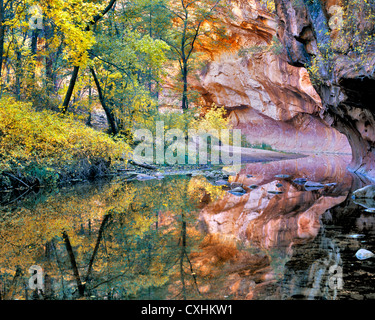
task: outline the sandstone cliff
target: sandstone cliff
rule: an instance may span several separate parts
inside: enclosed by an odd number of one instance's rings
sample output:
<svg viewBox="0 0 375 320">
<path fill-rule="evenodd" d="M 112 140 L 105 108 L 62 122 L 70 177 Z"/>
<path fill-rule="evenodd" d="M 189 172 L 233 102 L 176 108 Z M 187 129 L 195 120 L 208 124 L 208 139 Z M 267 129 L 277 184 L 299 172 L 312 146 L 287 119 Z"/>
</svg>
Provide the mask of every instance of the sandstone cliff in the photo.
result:
<svg viewBox="0 0 375 320">
<path fill-rule="evenodd" d="M 232 17 L 222 17 L 227 31 L 227 41 L 230 45 L 229 50 L 218 51 L 211 47 L 200 48 L 210 53 L 210 60 L 198 74 L 190 77 L 190 83 L 193 88 L 200 92 L 203 98 L 203 103 L 207 105 L 215 104 L 226 107 L 229 111 L 234 127 L 242 129 L 243 133 L 251 144 L 265 143 L 279 150 L 292 151 L 335 152 L 350 153 L 350 148 L 346 138 L 336 130 L 331 128 L 320 116 L 322 109 L 321 99 L 312 86 L 306 69 L 288 63 L 287 55 L 281 51 L 275 38 L 277 30 L 277 16 L 270 13 L 257 1 L 245 0 L 231 1 Z"/>
<path fill-rule="evenodd" d="M 302 1 L 276 0 L 276 9 L 279 20 L 279 26 L 278 35 L 284 46 L 286 55 L 290 64 L 296 66 L 309 65 L 314 79 L 314 86 L 322 101 L 322 116 L 326 122 L 347 136 L 353 152 L 353 158 L 350 167 L 352 171 L 375 178 L 375 121 L 373 107 L 375 93 L 374 89 L 375 79 L 375 60 L 374 25 L 375 5 L 373 1 L 358 0 L 346 2 L 341 2 L 333 0 L 321 1 Z"/>
</svg>

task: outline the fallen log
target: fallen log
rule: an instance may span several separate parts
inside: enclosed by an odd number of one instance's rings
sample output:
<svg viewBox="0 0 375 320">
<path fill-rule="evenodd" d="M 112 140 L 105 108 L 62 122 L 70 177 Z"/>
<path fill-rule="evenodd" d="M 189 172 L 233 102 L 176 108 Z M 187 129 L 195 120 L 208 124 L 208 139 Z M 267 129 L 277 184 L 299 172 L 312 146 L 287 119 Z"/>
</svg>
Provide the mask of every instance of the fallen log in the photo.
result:
<svg viewBox="0 0 375 320">
<path fill-rule="evenodd" d="M 153 170 L 157 170 L 157 168 L 158 167 L 154 166 L 148 164 L 135 162 L 134 160 L 129 160 L 128 162 L 133 165 L 141 167 L 146 169 Z"/>
</svg>

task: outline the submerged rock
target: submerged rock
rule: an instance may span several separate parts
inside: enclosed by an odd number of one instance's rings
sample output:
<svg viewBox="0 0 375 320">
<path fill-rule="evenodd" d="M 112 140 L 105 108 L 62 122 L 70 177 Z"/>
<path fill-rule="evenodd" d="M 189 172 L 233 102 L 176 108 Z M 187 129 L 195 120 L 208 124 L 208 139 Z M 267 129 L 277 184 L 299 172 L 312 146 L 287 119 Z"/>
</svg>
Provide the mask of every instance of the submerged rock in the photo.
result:
<svg viewBox="0 0 375 320">
<path fill-rule="evenodd" d="M 374 253 L 368 250 L 364 249 L 361 249 L 357 251 L 355 255 L 357 258 L 357 259 L 361 260 L 365 260 L 371 258 L 375 255 Z"/>
<path fill-rule="evenodd" d="M 252 189 L 256 189 L 259 187 L 257 185 L 253 184 L 254 185 L 250 185 L 249 188 Z"/>
<path fill-rule="evenodd" d="M 353 192 L 353 196 L 355 199 L 358 198 L 367 198 L 371 199 L 375 198 L 375 185 L 370 185 L 363 188 L 357 190 Z"/>
</svg>

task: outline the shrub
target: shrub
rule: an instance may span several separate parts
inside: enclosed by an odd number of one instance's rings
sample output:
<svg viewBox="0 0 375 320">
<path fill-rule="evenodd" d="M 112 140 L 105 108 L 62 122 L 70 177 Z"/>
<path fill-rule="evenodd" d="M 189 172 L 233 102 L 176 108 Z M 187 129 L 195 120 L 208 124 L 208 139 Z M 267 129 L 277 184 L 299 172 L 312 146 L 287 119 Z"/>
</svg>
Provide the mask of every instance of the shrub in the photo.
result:
<svg viewBox="0 0 375 320">
<path fill-rule="evenodd" d="M 39 112 L 33 110 L 30 103 L 19 102 L 11 98 L 1 98 L 0 103 L 0 173 L 13 173 L 19 176 L 38 179 L 39 182 L 48 183 L 54 182 L 71 177 L 75 177 L 85 171 L 85 175 L 95 174 L 92 169 L 100 166 L 104 163 L 108 164 L 113 160 L 120 158 L 130 150 L 125 143 L 113 141 L 110 137 L 85 126 L 85 125 L 71 117 L 63 117 L 55 113 L 46 110 Z"/>
</svg>

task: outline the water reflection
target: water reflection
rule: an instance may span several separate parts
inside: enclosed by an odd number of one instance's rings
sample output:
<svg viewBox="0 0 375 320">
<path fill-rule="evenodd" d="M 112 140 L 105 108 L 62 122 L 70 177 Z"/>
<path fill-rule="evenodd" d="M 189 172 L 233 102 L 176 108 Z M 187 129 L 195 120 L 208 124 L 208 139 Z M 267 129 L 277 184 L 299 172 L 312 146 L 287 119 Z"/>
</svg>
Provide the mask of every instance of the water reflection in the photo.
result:
<svg viewBox="0 0 375 320">
<path fill-rule="evenodd" d="M 167 177 L 163 180 L 135 181 L 114 180 L 100 184 L 78 185 L 57 190 L 41 190 L 36 194 L 4 194 L 1 200 L 0 223 L 0 289 L 1 299 L 330 299 L 356 297 L 369 298 L 371 294 L 368 284 L 358 290 L 358 280 L 373 276 L 371 260 L 359 263 L 353 257 L 358 248 L 374 249 L 369 244 L 374 235 L 375 221 L 365 209 L 372 205 L 368 203 L 355 204 L 351 199 L 351 192 L 367 183 L 356 178 L 344 169 L 350 159 L 344 157 L 322 156 L 267 163 L 246 164 L 238 174 L 229 178 L 230 183 L 243 186 L 246 192 L 242 195 L 230 194 L 225 186 L 219 186 L 203 176 L 187 177 Z M 44 291 L 39 293 L 29 288 L 29 267 L 40 264 L 44 272 Z M 324 184 L 322 188 L 307 190 L 300 182 L 300 178 Z M 337 285 L 337 277 L 340 270 L 344 286 Z M 359 233 L 364 236 L 356 238 L 351 236 Z"/>
</svg>

